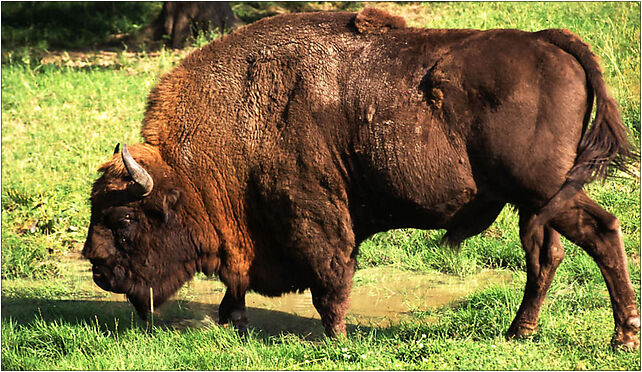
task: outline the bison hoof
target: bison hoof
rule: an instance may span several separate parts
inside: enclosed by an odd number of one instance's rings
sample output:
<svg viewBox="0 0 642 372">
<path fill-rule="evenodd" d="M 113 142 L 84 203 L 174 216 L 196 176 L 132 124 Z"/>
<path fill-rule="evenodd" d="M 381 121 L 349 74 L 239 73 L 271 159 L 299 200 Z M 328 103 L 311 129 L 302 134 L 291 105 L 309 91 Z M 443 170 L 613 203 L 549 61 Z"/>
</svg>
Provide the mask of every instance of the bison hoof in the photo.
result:
<svg viewBox="0 0 642 372">
<path fill-rule="evenodd" d="M 524 324 L 518 325 L 513 324 L 507 332 L 506 337 L 507 340 L 520 339 L 524 339 L 528 338 L 534 334 L 537 330 L 537 325 L 528 325 Z"/>
<path fill-rule="evenodd" d="M 325 335 L 330 338 L 342 338 L 340 337 L 346 338 L 347 334 L 346 330 L 345 323 L 340 323 L 332 326 L 326 326 L 325 329 Z"/>
<path fill-rule="evenodd" d="M 615 349 L 619 349 L 627 351 L 637 351 L 640 347 L 640 343 L 639 339 L 637 335 L 624 339 L 619 336 L 615 334 L 611 342 L 611 346 Z"/>
<path fill-rule="evenodd" d="M 611 341 L 611 346 L 615 349 L 620 349 L 630 351 L 637 351 L 640 347 L 640 343 L 638 334 L 640 327 L 640 320 L 638 317 L 634 317 L 629 319 L 624 326 L 615 328 L 617 329 Z"/>
<path fill-rule="evenodd" d="M 248 330 L 247 325 L 239 324 L 232 324 L 232 325 L 239 336 L 243 337 L 247 336 L 248 332 Z M 229 325 L 225 324 L 224 327 L 226 327 Z"/>
<path fill-rule="evenodd" d="M 246 315 L 244 310 L 236 310 L 231 312 L 230 316 L 230 320 L 231 320 L 234 327 L 239 333 L 239 334 L 243 336 L 247 334 L 247 327 L 248 323 Z"/>
</svg>

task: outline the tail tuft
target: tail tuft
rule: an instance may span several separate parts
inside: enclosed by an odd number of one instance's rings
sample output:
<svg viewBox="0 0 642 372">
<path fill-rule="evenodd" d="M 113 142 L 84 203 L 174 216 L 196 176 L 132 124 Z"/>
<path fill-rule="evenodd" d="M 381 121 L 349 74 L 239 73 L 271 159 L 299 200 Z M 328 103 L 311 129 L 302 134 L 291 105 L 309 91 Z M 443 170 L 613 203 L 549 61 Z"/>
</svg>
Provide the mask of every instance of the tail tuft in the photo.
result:
<svg viewBox="0 0 642 372">
<path fill-rule="evenodd" d="M 574 178 L 580 176 L 588 182 L 598 179 L 605 179 L 608 175 L 608 168 L 612 167 L 632 175 L 629 166 L 638 155 L 636 150 L 628 139 L 629 131 L 622 123 L 615 103 L 610 96 L 602 104 L 598 104 L 596 117 L 593 125 L 583 137 L 579 145 L 578 154 L 576 164 L 571 171 Z"/>
</svg>

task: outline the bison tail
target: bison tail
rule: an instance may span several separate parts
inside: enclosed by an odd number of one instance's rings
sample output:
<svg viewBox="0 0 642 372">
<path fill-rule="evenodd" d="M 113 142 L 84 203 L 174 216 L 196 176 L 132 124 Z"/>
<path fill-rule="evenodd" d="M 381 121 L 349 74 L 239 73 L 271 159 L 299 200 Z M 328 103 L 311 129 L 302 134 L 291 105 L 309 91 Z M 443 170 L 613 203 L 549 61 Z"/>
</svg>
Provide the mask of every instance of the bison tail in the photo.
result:
<svg viewBox="0 0 642 372">
<path fill-rule="evenodd" d="M 584 126 L 574 165 L 568 173 L 566 181 L 554 196 L 545 203 L 533 217 L 530 223 L 535 224 L 544 224 L 554 217 L 567 201 L 573 198 L 583 187 L 587 183 L 597 179 L 606 179 L 609 167 L 613 167 L 631 175 L 632 173 L 628 166 L 638 155 L 628 138 L 629 131 L 623 124 L 615 101 L 608 93 L 597 58 L 580 38 L 568 30 L 552 29 L 535 33 L 539 38 L 557 46 L 571 55 L 578 61 L 583 68 L 592 91 L 589 95 L 589 108 L 585 118 Z M 592 109 L 594 95 L 596 103 L 595 117 L 591 126 L 588 127 Z"/>
<path fill-rule="evenodd" d="M 579 144 L 575 164 L 569 173 L 569 179 L 582 185 L 597 179 L 605 179 L 608 175 L 607 171 L 610 166 L 630 174 L 628 166 L 637 155 L 636 151 L 628 138 L 629 131 L 623 124 L 615 100 L 609 95 L 596 55 L 592 53 L 588 45 L 567 29 L 552 29 L 538 32 L 537 35 L 542 39 L 560 48 L 576 58 L 584 70 L 596 101 L 595 117 L 590 128 L 586 129 L 590 112 L 586 116 L 585 129 Z M 593 96 L 590 96 L 589 107 L 592 107 Z"/>
</svg>

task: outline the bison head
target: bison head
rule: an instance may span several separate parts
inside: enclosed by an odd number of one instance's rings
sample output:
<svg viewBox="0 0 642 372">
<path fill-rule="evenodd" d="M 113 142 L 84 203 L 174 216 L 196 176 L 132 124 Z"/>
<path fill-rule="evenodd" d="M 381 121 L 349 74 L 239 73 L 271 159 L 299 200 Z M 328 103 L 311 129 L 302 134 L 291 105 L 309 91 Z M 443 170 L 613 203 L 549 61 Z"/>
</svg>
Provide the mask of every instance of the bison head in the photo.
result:
<svg viewBox="0 0 642 372">
<path fill-rule="evenodd" d="M 184 225 L 184 189 L 178 185 L 175 172 L 161 157 L 156 147 L 146 144 L 136 144 L 128 150 L 126 144 L 120 153 L 117 146 L 112 159 L 101 167 L 102 175 L 94 184 L 91 196 L 91 219 L 87 239 L 82 253 L 92 263 L 93 279 L 98 286 L 105 290 L 125 294 L 142 318 L 146 318 L 150 305 L 150 292 L 152 292 L 154 304 L 159 305 L 169 298 L 183 283 L 192 277 L 196 269 L 197 249 L 189 230 Z"/>
</svg>

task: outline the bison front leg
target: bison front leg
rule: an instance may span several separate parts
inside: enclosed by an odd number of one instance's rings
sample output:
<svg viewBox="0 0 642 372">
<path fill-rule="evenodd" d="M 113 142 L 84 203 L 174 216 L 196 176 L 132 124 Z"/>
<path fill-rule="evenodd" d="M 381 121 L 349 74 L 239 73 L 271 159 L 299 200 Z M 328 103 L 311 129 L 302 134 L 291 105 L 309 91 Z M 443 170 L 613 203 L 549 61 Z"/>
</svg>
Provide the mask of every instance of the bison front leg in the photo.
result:
<svg viewBox="0 0 642 372">
<path fill-rule="evenodd" d="M 303 197 L 294 201 L 289 210 L 296 211 L 297 217 L 291 219 L 289 234 L 290 242 L 287 246 L 292 258 L 306 274 L 314 305 L 319 314 L 327 336 L 332 337 L 346 334 L 345 317 L 349 304 L 349 298 L 356 261 L 356 244 L 349 209 L 345 200 L 341 200 L 341 195 L 346 196 L 346 191 L 336 193 L 340 195 L 328 194 L 327 190 L 319 189 L 317 193 Z"/>
<path fill-rule="evenodd" d="M 219 306 L 219 324 L 227 324 L 230 320 L 234 327 L 242 334 L 246 333 L 248 323 L 246 315 L 245 297 L 245 293 L 239 294 L 235 294 L 228 288 L 226 291 L 221 303 Z"/>
<path fill-rule="evenodd" d="M 516 316 L 507 333 L 507 339 L 526 337 L 537 331 L 537 322 L 541 307 L 554 276 L 556 270 L 563 259 L 565 254 L 560 241 L 558 233 L 549 226 L 533 225 L 534 217 L 530 215 L 520 219 L 520 236 L 523 248 L 526 252 L 527 278 L 523 299 Z"/>
<path fill-rule="evenodd" d="M 345 318 L 349 305 L 349 297 L 352 284 L 352 278 L 354 271 L 354 260 L 352 259 L 347 263 L 342 263 L 338 257 L 333 258 L 329 269 L 311 289 L 313 304 L 320 315 L 327 337 L 334 337 L 346 334 Z"/>
</svg>

